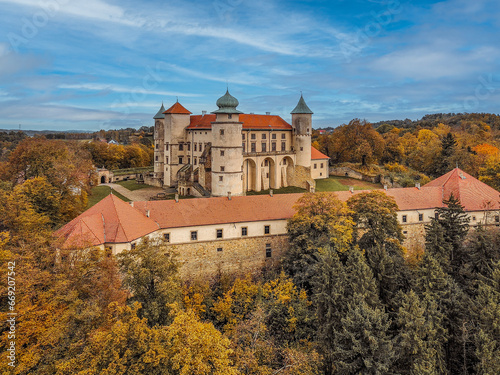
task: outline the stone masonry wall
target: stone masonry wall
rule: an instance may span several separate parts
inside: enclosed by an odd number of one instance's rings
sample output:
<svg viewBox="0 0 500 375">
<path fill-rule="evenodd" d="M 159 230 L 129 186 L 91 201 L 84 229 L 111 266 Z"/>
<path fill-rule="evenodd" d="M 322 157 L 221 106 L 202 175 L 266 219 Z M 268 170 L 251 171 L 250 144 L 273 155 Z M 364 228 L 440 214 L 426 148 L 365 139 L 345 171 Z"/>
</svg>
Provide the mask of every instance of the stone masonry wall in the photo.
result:
<svg viewBox="0 0 500 375">
<path fill-rule="evenodd" d="M 284 253 L 288 248 L 288 239 L 286 235 L 271 235 L 265 236 L 243 238 L 228 240 L 222 240 L 210 241 L 172 245 L 172 249 L 178 253 L 178 260 L 180 264 L 180 276 L 184 278 L 214 276 L 220 272 L 225 273 L 241 273 L 254 272 L 259 270 L 266 265 L 278 265 Z M 272 254 L 270 258 L 266 257 L 266 244 L 271 244 Z M 217 248 L 222 248 L 222 251 L 218 251 Z"/>
<path fill-rule="evenodd" d="M 297 165 L 294 168 L 294 175 L 292 181 L 290 185 L 295 186 L 306 189 L 310 188 L 308 184 L 310 181 L 314 182 L 314 181 L 311 176 L 311 168 Z"/>
<path fill-rule="evenodd" d="M 409 254 L 415 251 L 423 250 L 425 247 L 425 223 L 416 223 L 414 224 L 402 224 L 402 228 L 403 234 L 405 238 L 403 245 L 408 251 Z"/>
</svg>

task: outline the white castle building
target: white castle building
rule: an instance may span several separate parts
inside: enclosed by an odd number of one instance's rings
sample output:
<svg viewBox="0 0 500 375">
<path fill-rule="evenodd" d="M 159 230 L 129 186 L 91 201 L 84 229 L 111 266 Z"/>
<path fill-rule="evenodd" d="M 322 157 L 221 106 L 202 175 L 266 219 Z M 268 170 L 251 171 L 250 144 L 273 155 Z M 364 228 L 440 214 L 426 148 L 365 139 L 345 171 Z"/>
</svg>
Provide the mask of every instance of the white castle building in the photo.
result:
<svg viewBox="0 0 500 375">
<path fill-rule="evenodd" d="M 209 114 L 194 115 L 178 102 L 165 111 L 163 104 L 155 117 L 155 128 L 154 132 L 155 146 L 153 183 L 158 186 L 177 187 L 180 195 L 209 196 L 242 196 L 248 191 L 258 191 L 293 186 L 301 187 L 314 192 L 315 179 L 328 177 L 328 157 L 317 150 L 311 147 L 312 117 L 313 113 L 306 104 L 302 96 L 292 113 L 292 126 L 279 116 L 273 115 L 244 114 L 235 108 L 240 104 L 228 91 L 216 103 L 219 109 Z"/>
</svg>

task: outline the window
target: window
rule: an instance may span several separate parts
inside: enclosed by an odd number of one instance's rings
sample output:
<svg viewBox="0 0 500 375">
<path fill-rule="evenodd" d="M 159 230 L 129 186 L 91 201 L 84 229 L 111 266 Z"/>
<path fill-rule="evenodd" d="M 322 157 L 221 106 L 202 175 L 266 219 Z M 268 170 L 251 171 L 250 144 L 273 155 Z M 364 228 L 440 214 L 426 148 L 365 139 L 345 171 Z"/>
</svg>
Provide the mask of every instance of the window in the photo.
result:
<svg viewBox="0 0 500 375">
<path fill-rule="evenodd" d="M 246 148 L 245 143 L 244 141 L 242 144 L 242 151 L 245 152 L 246 152 Z"/>
<path fill-rule="evenodd" d="M 166 149 L 168 152 L 169 148 L 169 143 L 166 143 Z"/>
<path fill-rule="evenodd" d="M 251 138 L 252 140 L 256 139 L 256 134 L 254 133 L 251 134 Z"/>
<path fill-rule="evenodd" d="M 221 229 L 217 229 L 216 232 L 216 238 L 219 239 L 223 238 L 223 230 Z"/>
<path fill-rule="evenodd" d="M 245 140 L 245 135 L 246 134 L 242 133 L 242 139 Z"/>
<path fill-rule="evenodd" d="M 243 236 L 247 236 L 248 234 L 248 228 L 246 227 L 242 227 L 241 230 L 241 235 Z"/>
<path fill-rule="evenodd" d="M 157 143 L 155 146 L 156 150 L 157 149 L 159 148 L 159 144 Z"/>
<path fill-rule="evenodd" d="M 265 225 L 264 228 L 264 234 L 270 234 L 270 225 Z"/>
<path fill-rule="evenodd" d="M 223 136 L 224 136 L 224 129 L 220 129 L 220 135 Z"/>
<path fill-rule="evenodd" d="M 314 169 L 317 169 L 317 164 L 315 162 L 314 167 Z"/>
<path fill-rule="evenodd" d="M 232 114 L 228 114 L 228 119 L 232 119 Z"/>
<path fill-rule="evenodd" d="M 179 151 L 183 151 L 183 145 L 184 147 L 183 143 L 180 143 L 179 146 Z"/>
<path fill-rule="evenodd" d="M 476 221 L 476 216 L 472 216 L 472 220 L 475 221 Z"/>
<path fill-rule="evenodd" d="M 271 258 L 272 256 L 272 252 L 271 245 L 272 244 L 268 243 L 266 245 L 266 258 Z"/>
<path fill-rule="evenodd" d="M 199 142 L 199 150 L 200 152 L 203 151 L 202 144 L 203 143 Z"/>
<path fill-rule="evenodd" d="M 197 239 L 197 231 L 191 231 L 191 236 L 190 234 L 191 241 L 196 241 Z"/>
<path fill-rule="evenodd" d="M 286 139 L 286 134 L 284 133 L 281 134 L 281 139 Z"/>
<path fill-rule="evenodd" d="M 187 150 L 190 151 L 191 147 L 190 148 L 191 144 L 189 141 L 187 144 Z"/>
<path fill-rule="evenodd" d="M 256 144 L 257 143 L 253 142 L 251 144 L 251 152 L 256 152 Z"/>
<path fill-rule="evenodd" d="M 197 165 L 197 157 L 194 157 L 194 165 Z"/>
<path fill-rule="evenodd" d="M 271 146 L 271 150 L 274 151 L 276 151 L 276 142 L 272 142 Z"/>
<path fill-rule="evenodd" d="M 264 142 L 261 143 L 261 148 L 262 150 L 260 151 L 265 152 L 266 152 L 266 143 Z"/>
<path fill-rule="evenodd" d="M 322 176 L 322 173 L 320 171 L 320 176 Z"/>
<path fill-rule="evenodd" d="M 300 151 L 303 151 L 303 147 L 300 147 Z"/>
<path fill-rule="evenodd" d="M 155 159 L 157 162 L 159 160 L 158 156 L 156 156 Z"/>
<path fill-rule="evenodd" d="M 169 161 L 169 158 L 167 156 L 166 158 L 166 162 L 168 165 Z"/>
<path fill-rule="evenodd" d="M 405 236 L 408 232 L 407 231 L 403 231 L 403 233 Z"/>
<path fill-rule="evenodd" d="M 266 139 L 266 135 L 264 132 L 261 137 L 262 139 Z"/>
<path fill-rule="evenodd" d="M 269 162 L 267 158 L 264 162 L 264 165 L 267 166 L 269 165 Z"/>
<path fill-rule="evenodd" d="M 285 151 L 286 149 L 286 142 L 281 142 L 281 151 Z"/>
<path fill-rule="evenodd" d="M 221 150 L 220 152 L 220 156 L 223 157 L 225 153 L 224 154 L 224 150 Z"/>
<path fill-rule="evenodd" d="M 419 214 L 419 221 L 423 221 L 423 214 Z"/>
<path fill-rule="evenodd" d="M 222 252 L 223 250 L 223 248 L 222 247 L 218 247 L 217 250 L 217 252 Z"/>
<path fill-rule="evenodd" d="M 170 233 L 164 233 L 163 237 L 164 237 L 165 242 L 168 242 L 169 244 L 170 240 Z"/>
<path fill-rule="evenodd" d="M 283 159 L 282 164 L 284 165 L 288 164 L 287 163 L 286 159 Z"/>
<path fill-rule="evenodd" d="M 223 176 L 219 176 L 219 181 L 222 182 L 223 180 Z"/>
<path fill-rule="evenodd" d="M 276 135 L 274 132 L 272 135 L 272 139 L 276 139 Z"/>
<path fill-rule="evenodd" d="M 136 243 L 132 243 L 131 245 L 131 249 L 133 250 L 136 249 Z"/>
<path fill-rule="evenodd" d="M 402 222 L 405 223 L 407 222 L 407 215 L 403 215 L 402 218 Z"/>
<path fill-rule="evenodd" d="M 224 172 L 225 171 L 225 167 L 223 166 L 221 166 L 220 169 L 221 172 Z"/>
<path fill-rule="evenodd" d="M 498 223 L 500 222 L 500 216 L 496 215 L 495 218 L 495 222 Z"/>
<path fill-rule="evenodd" d="M 320 166 L 320 168 L 323 168 L 324 167 L 324 163 L 321 163 Z"/>
<path fill-rule="evenodd" d="M 196 153 L 197 149 L 197 143 L 194 143 L 194 150 Z"/>
<path fill-rule="evenodd" d="M 179 157 L 179 164 L 183 164 L 183 158 L 181 157 Z"/>
</svg>

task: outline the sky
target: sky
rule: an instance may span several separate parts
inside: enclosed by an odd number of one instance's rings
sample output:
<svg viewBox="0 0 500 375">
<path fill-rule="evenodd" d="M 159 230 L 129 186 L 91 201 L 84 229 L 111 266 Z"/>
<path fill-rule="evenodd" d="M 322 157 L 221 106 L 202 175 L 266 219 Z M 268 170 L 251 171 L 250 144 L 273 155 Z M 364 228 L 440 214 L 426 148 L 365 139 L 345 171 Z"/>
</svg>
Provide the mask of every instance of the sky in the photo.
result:
<svg viewBox="0 0 500 375">
<path fill-rule="evenodd" d="M 238 109 L 246 113 L 273 113 L 287 120 L 302 94 L 312 111 L 314 127 L 338 126 L 357 117 L 372 122 L 395 119 L 417 119 L 429 113 L 500 112 L 500 2 L 493 0 L 406 1 L 402 0 L 196 0 L 133 1 L 129 0 L 0 0 L 0 129 L 95 131 L 153 125 L 153 118 L 163 102 L 166 108 L 178 101 L 195 114 L 217 110 L 216 100 L 225 93 L 227 87 L 240 103 Z"/>
</svg>

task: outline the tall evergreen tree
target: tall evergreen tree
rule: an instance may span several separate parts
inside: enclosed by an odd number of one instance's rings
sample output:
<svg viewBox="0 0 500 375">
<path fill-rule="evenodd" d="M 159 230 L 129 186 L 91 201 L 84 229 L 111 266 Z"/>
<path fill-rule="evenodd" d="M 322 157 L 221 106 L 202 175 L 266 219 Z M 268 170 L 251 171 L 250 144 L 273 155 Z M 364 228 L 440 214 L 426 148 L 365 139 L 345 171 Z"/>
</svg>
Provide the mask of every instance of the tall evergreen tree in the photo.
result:
<svg viewBox="0 0 500 375">
<path fill-rule="evenodd" d="M 440 345 L 436 338 L 436 330 L 432 322 L 426 318 L 426 310 L 428 306 L 420 300 L 413 290 L 408 293 L 403 295 L 397 318 L 397 324 L 399 329 L 399 333 L 396 339 L 395 348 L 398 356 L 393 368 L 393 372 L 399 374 L 422 375 L 438 375 L 438 358 L 437 353 L 440 349 Z"/>
<path fill-rule="evenodd" d="M 348 305 L 348 309 L 346 314 L 341 321 L 341 329 L 335 333 L 335 344 L 334 353 L 336 373 L 341 374 L 370 374 L 377 375 L 388 374 L 393 362 L 395 354 L 393 350 L 392 340 L 387 333 L 391 322 L 390 321 L 388 315 L 378 308 L 371 308 L 360 295 L 355 295 L 353 299 Z"/>
<path fill-rule="evenodd" d="M 434 173 L 436 176 L 440 176 L 450 171 L 453 167 L 453 156 L 455 155 L 457 143 L 454 135 L 449 131 L 441 140 L 441 153 L 437 162 L 435 165 Z"/>
</svg>

